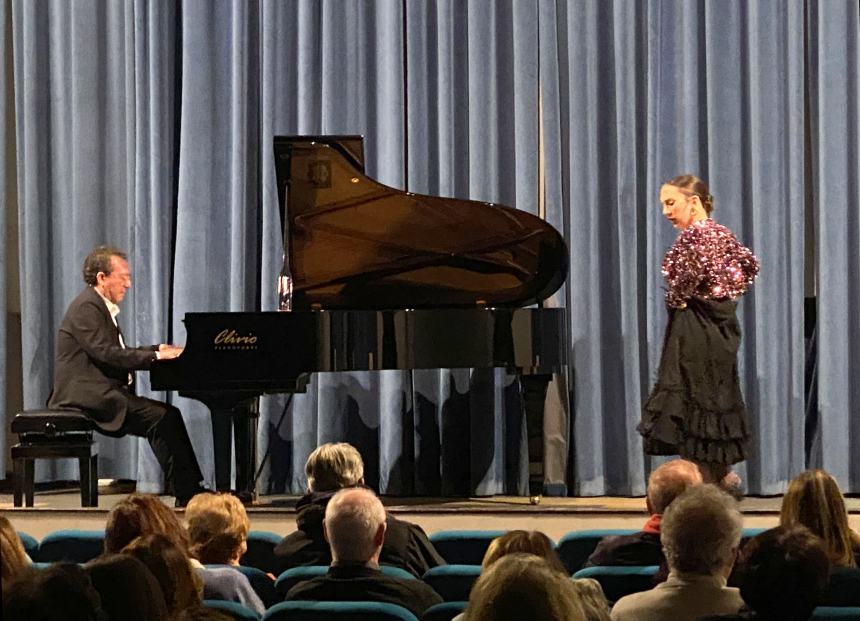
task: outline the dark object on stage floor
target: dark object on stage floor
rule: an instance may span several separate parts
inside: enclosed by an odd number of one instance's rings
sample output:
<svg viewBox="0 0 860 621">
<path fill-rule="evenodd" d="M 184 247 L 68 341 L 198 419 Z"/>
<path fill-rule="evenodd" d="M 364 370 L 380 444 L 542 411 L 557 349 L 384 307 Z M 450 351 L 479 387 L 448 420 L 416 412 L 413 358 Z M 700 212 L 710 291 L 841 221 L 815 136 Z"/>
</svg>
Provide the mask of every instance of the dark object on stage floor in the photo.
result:
<svg viewBox="0 0 860 621">
<path fill-rule="evenodd" d="M 34 506 L 34 459 L 61 458 L 76 458 L 80 461 L 81 501 L 83 507 L 94 507 L 98 505 L 98 455 L 92 434 L 95 427 L 91 419 L 82 412 L 74 409 L 41 409 L 22 411 L 15 415 L 11 424 L 11 431 L 19 435 L 19 443 L 11 448 L 13 463 L 13 492 L 14 506 L 20 507 L 24 499 L 28 507 Z"/>
<path fill-rule="evenodd" d="M 279 284 L 281 308 L 292 312 L 187 313 L 184 321 L 188 335 L 184 353 L 176 359 L 153 362 L 150 373 L 153 390 L 171 389 L 205 402 L 213 413 L 217 488 L 229 488 L 229 438 L 232 419 L 236 443 L 237 487 L 243 490 L 253 473 L 254 416 L 239 414 L 239 403 L 266 392 L 303 392 L 310 373 L 399 369 L 505 367 L 523 376 L 539 376 L 544 391 L 549 374 L 563 372 L 567 349 L 565 309 L 519 308 L 544 301 L 562 285 L 567 273 L 567 250 L 561 235 L 545 221 L 522 211 L 494 204 L 418 195 L 384 186 L 364 175 L 362 137 L 275 137 L 274 145 L 279 198 L 287 253 Z"/>
</svg>

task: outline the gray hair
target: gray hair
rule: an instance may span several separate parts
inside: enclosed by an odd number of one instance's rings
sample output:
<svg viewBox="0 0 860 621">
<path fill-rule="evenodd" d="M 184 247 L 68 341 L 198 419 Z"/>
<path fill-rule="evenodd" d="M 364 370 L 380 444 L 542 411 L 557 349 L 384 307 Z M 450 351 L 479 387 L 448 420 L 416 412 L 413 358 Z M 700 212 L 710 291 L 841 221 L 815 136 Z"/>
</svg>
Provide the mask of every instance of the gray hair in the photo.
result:
<svg viewBox="0 0 860 621">
<path fill-rule="evenodd" d="M 305 469 L 309 491 L 314 492 L 332 491 L 360 484 L 364 480 L 363 461 L 357 449 L 348 443 L 325 443 L 316 448 L 307 459 Z"/>
<path fill-rule="evenodd" d="M 693 485 L 698 485 L 703 482 L 700 470 L 693 462 L 681 459 L 675 459 L 664 463 L 654 470 L 648 479 L 647 494 L 650 511 L 655 514 L 662 514 L 675 498 L 680 495 Z"/>
<path fill-rule="evenodd" d="M 734 499 L 714 485 L 698 485 L 690 488 L 673 501 L 664 513 L 661 525 L 661 540 L 669 567 L 677 571 L 697 574 L 714 575 L 731 563 L 740 540 L 742 528 L 742 516 Z"/>
<path fill-rule="evenodd" d="M 366 562 L 372 558 L 377 549 L 374 539 L 381 525 L 386 524 L 386 512 L 381 502 L 371 490 L 364 488 L 349 488 L 337 492 L 327 504 L 325 515 L 325 533 L 331 549 L 333 562 Z"/>
</svg>

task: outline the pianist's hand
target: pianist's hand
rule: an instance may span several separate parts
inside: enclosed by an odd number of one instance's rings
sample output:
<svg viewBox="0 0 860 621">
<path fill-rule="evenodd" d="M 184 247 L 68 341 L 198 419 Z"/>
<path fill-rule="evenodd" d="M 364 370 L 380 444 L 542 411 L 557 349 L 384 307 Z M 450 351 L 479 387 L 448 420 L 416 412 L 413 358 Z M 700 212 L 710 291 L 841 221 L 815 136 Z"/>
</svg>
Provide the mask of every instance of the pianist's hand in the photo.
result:
<svg viewBox="0 0 860 621">
<path fill-rule="evenodd" d="M 180 355 L 183 351 L 184 347 L 168 344 L 160 344 L 158 350 L 160 359 L 170 359 L 175 358 Z"/>
</svg>

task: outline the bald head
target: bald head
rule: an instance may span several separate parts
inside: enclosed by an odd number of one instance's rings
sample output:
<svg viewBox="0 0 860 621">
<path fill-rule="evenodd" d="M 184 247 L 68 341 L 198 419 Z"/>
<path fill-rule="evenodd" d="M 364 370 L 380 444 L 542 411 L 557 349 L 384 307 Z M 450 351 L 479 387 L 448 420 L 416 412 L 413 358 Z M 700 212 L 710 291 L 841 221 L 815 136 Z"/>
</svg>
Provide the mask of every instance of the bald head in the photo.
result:
<svg viewBox="0 0 860 621">
<path fill-rule="evenodd" d="M 692 462 L 681 459 L 665 462 L 652 472 L 649 478 L 647 488 L 647 502 L 649 512 L 653 514 L 663 514 L 671 502 L 689 488 L 703 483 L 700 469 Z"/>
<path fill-rule="evenodd" d="M 371 490 L 364 488 L 347 488 L 336 493 L 327 504 L 325 516 L 325 534 L 331 548 L 333 564 L 352 562 L 366 563 L 370 561 L 377 563 L 384 537 L 386 525 L 386 515 L 383 505 Z"/>
</svg>

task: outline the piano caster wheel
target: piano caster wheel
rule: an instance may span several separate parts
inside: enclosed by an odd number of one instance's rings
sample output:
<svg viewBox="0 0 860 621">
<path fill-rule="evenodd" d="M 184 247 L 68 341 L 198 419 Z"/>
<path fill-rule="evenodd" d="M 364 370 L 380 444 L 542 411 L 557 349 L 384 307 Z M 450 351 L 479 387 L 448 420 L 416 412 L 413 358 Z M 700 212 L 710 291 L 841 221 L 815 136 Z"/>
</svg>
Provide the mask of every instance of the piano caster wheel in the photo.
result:
<svg viewBox="0 0 860 621">
<path fill-rule="evenodd" d="M 529 500 L 529 504 L 532 505 L 539 505 L 542 499 L 542 495 L 533 495 L 535 496 L 530 496 Z"/>
</svg>

